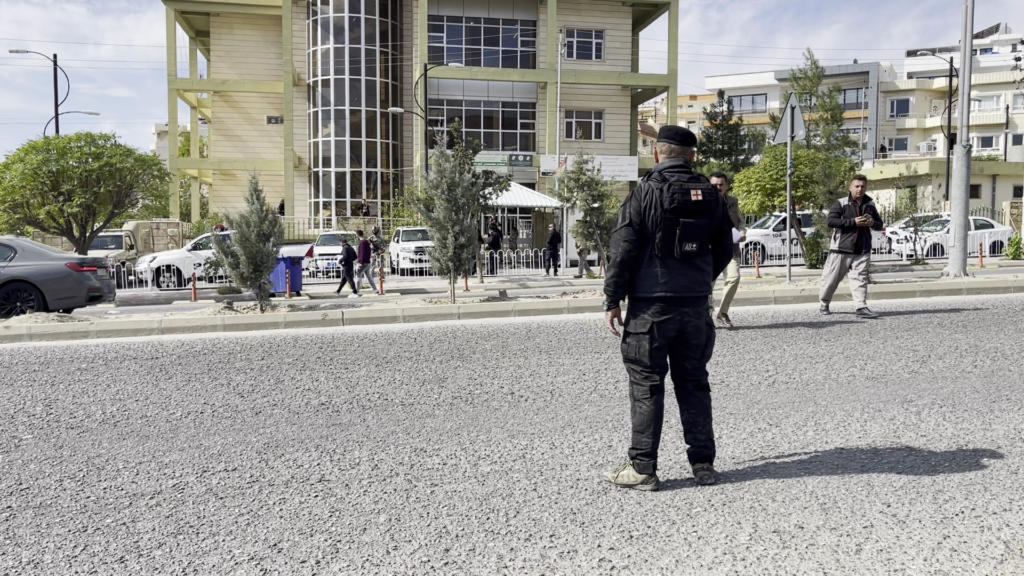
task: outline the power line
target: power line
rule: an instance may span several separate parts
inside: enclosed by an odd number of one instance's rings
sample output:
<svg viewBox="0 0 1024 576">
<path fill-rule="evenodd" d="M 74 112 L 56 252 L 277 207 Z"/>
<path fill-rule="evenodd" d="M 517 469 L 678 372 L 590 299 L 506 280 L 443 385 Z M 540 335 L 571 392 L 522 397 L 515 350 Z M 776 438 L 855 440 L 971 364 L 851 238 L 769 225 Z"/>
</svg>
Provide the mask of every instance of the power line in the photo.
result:
<svg viewBox="0 0 1024 576">
<path fill-rule="evenodd" d="M 86 42 L 64 41 L 19 39 L 13 38 L 0 38 L 0 41 L 22 42 L 33 43 L 62 44 L 82 45 L 103 46 L 123 47 L 144 48 L 161 48 L 166 49 L 166 45 L 153 45 L 131 44 L 118 44 L 106 43 Z"/>
</svg>

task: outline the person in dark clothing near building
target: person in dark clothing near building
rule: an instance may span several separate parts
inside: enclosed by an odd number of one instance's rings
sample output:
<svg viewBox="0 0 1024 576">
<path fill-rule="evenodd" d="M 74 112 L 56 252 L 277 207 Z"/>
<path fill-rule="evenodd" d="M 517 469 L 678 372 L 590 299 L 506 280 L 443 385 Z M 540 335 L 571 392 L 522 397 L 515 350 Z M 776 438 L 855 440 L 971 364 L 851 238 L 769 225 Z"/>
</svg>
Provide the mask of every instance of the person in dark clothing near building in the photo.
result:
<svg viewBox="0 0 1024 576">
<path fill-rule="evenodd" d="M 286 214 L 286 209 L 285 200 L 283 199 L 282 198 L 279 204 L 278 209 L 279 216 L 283 218 Z"/>
<path fill-rule="evenodd" d="M 363 230 L 357 230 L 357 236 L 359 240 L 357 252 L 356 273 L 356 292 L 360 292 L 362 288 L 362 284 L 364 279 L 368 282 L 373 293 L 377 294 L 377 288 L 373 278 L 372 258 L 373 254 L 373 247 L 371 242 L 365 238 Z"/>
<path fill-rule="evenodd" d="M 371 215 L 370 207 L 367 203 L 365 197 L 361 202 L 359 209 L 359 215 L 362 217 L 370 217 Z"/>
<path fill-rule="evenodd" d="M 488 235 L 486 239 L 488 262 L 488 275 L 494 275 L 497 273 L 498 257 L 498 253 L 501 249 L 502 238 L 503 236 L 497 224 L 492 222 L 488 227 Z"/>
<path fill-rule="evenodd" d="M 554 224 L 549 224 L 549 236 L 546 243 L 545 254 L 545 276 L 549 276 L 552 268 L 554 269 L 554 276 L 558 277 L 559 259 L 559 246 L 562 242 L 561 234 L 556 230 Z"/>
<path fill-rule="evenodd" d="M 357 298 L 360 296 L 359 291 L 354 279 L 354 265 L 358 257 L 356 251 L 350 246 L 346 237 L 342 236 L 342 251 L 339 257 L 339 262 L 342 272 L 342 278 L 338 288 L 334 293 L 339 297 L 342 289 L 348 284 L 351 286 L 353 293 L 349 295 L 349 298 Z"/>
<path fill-rule="evenodd" d="M 848 197 L 837 200 L 832 206 L 828 215 L 827 224 L 833 231 L 830 241 L 830 252 L 825 264 L 820 281 L 820 314 L 831 315 L 830 303 L 840 282 L 849 273 L 851 291 L 855 304 L 857 316 L 863 318 L 878 318 L 877 314 L 871 311 L 867 305 L 868 283 L 868 270 L 872 248 L 872 230 L 881 231 L 884 225 L 872 198 L 866 195 L 867 179 L 864 175 L 857 175 L 852 178 Z"/>
<path fill-rule="evenodd" d="M 692 172 L 697 137 L 685 128 L 670 125 L 660 129 L 655 154 L 656 166 L 623 202 L 617 227 L 613 230 L 604 288 L 607 325 L 612 333 L 621 337 L 621 352 L 629 378 L 632 433 L 627 462 L 603 477 L 617 487 L 649 491 L 658 489 L 657 460 L 663 422 L 665 377 L 670 369 L 682 422 L 689 461 L 698 485 L 711 485 L 716 481 L 713 465 L 716 454 L 707 366 L 712 356 L 715 342 L 715 328 L 707 309 L 712 280 L 725 270 L 733 255 L 732 226 L 725 200 L 704 176 Z M 628 297 L 629 308 L 623 324 L 620 303 Z M 624 328 L 621 336 L 615 324 Z"/>
</svg>

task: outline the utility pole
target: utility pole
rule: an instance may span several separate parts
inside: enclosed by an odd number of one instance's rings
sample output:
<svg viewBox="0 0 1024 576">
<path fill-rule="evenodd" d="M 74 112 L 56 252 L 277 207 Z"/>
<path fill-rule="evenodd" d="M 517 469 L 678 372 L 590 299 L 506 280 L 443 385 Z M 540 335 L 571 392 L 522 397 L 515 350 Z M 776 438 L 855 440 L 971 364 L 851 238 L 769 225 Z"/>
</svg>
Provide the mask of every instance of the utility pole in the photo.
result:
<svg viewBox="0 0 1024 576">
<path fill-rule="evenodd" d="M 54 113 L 55 135 L 60 136 L 59 121 L 59 110 L 58 81 L 58 58 L 55 52 L 52 59 L 53 69 L 54 101 Z"/>
<path fill-rule="evenodd" d="M 792 192 L 792 178 L 795 172 L 795 168 L 792 157 L 793 149 L 793 144 L 795 137 L 795 121 L 796 107 L 790 102 L 787 127 L 787 178 L 786 182 L 787 200 L 787 235 L 786 239 L 787 251 L 787 260 L 786 264 L 787 282 L 792 282 L 792 233 L 796 217 L 796 212 L 793 205 Z"/>
<path fill-rule="evenodd" d="M 970 133 L 971 85 L 972 81 L 974 0 L 964 0 L 964 4 L 961 43 L 961 68 L 959 94 L 959 111 L 957 143 L 954 150 L 954 187 L 950 196 L 951 208 L 951 223 L 949 237 L 949 261 L 946 273 L 948 277 L 967 277 L 967 267 L 969 220 L 969 195 L 971 180 L 971 148 Z"/>
</svg>

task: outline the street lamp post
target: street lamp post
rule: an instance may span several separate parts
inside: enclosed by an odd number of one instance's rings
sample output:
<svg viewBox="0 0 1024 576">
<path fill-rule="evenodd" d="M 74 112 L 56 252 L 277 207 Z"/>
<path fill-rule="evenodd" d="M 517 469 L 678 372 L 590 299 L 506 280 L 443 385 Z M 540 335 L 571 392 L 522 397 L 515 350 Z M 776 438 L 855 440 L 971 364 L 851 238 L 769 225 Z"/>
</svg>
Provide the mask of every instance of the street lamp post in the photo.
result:
<svg viewBox="0 0 1024 576">
<path fill-rule="evenodd" d="M 413 83 L 414 99 L 416 99 L 417 87 L 421 80 L 425 83 L 424 94 L 424 102 L 418 104 L 422 111 L 422 117 L 424 124 L 424 149 L 423 153 L 424 169 L 424 173 L 428 172 L 429 159 L 428 155 L 429 149 L 429 140 L 431 131 L 427 117 L 427 101 L 429 90 L 428 83 L 428 75 L 429 71 L 439 67 L 447 66 L 454 68 L 463 68 L 464 64 L 455 62 L 451 63 L 433 64 L 423 63 L 423 71 L 419 78 Z"/>
<path fill-rule="evenodd" d="M 100 112 L 95 111 L 83 110 L 76 110 L 74 111 L 70 111 L 62 112 L 56 115 L 50 119 L 44 127 L 43 136 L 45 136 L 50 122 L 59 122 L 59 116 L 70 114 L 80 114 L 93 116 L 97 116 L 101 115 Z"/>
<path fill-rule="evenodd" d="M 65 71 L 58 64 L 58 57 L 55 52 L 51 57 L 38 52 L 21 49 L 10 49 L 8 53 L 17 54 L 35 54 L 43 57 L 51 61 L 53 68 L 54 117 L 50 119 L 55 122 L 55 134 L 59 136 L 59 108 L 66 100 L 70 91 L 70 81 Z M 58 70 L 64 74 L 68 88 L 66 93 L 63 99 L 59 99 L 58 76 Z"/>
<path fill-rule="evenodd" d="M 956 71 L 952 56 L 948 60 L 929 51 L 919 51 L 917 56 L 933 56 L 948 63 L 949 67 L 947 93 L 947 125 L 946 136 L 947 140 L 946 161 L 946 169 L 944 194 L 947 200 L 949 199 L 950 173 L 951 166 L 952 140 L 952 118 L 953 78 Z"/>
</svg>

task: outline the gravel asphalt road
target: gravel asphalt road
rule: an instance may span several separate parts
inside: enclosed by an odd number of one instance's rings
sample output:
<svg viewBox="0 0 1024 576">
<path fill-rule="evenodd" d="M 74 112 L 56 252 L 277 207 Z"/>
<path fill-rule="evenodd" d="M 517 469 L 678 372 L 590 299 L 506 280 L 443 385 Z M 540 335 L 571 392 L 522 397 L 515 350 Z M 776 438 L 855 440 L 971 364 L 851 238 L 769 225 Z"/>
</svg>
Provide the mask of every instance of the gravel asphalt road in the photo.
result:
<svg viewBox="0 0 1024 576">
<path fill-rule="evenodd" d="M 859 321 L 847 312 L 821 319 L 812 305 L 736 309 L 737 330 L 720 332 L 712 372 L 721 484 L 696 487 L 687 467 L 677 416 L 668 411 L 661 463 L 662 491 L 651 493 L 614 489 L 597 478 L 624 459 L 628 432 L 627 388 L 615 338 L 604 331 L 597 316 L 147 339 L 74 344 L 0 346 L 0 574 L 1024 574 L 1024 407 L 1020 329 L 1024 324 L 1024 296 L 879 302 L 880 321 Z"/>
</svg>

